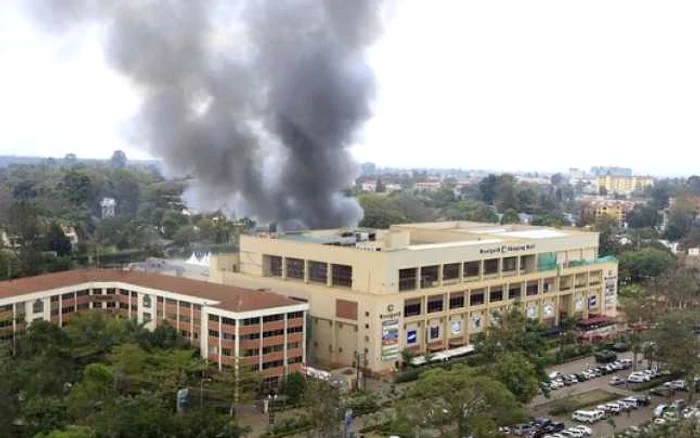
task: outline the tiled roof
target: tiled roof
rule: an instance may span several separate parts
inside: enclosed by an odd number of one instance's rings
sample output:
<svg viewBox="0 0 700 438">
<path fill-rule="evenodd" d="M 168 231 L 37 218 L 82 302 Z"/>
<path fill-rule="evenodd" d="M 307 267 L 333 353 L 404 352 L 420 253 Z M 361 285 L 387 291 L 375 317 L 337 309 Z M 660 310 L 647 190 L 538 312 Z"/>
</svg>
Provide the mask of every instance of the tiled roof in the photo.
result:
<svg viewBox="0 0 700 438">
<path fill-rule="evenodd" d="M 25 294 L 50 290 L 90 282 L 118 282 L 201 298 L 219 302 L 214 307 L 236 312 L 240 312 L 300 304 L 282 295 L 267 291 L 259 291 L 171 276 L 135 271 L 131 271 L 100 269 L 82 269 L 48 274 L 0 282 L 0 299 L 18 296 Z"/>
</svg>

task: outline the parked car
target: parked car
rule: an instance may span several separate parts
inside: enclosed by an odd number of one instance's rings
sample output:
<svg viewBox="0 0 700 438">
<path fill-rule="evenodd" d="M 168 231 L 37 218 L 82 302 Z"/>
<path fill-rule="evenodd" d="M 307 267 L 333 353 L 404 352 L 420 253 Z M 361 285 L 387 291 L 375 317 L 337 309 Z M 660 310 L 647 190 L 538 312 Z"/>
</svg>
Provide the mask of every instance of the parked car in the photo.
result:
<svg viewBox="0 0 700 438">
<path fill-rule="evenodd" d="M 583 433 L 583 436 L 591 436 L 592 434 L 592 430 L 590 427 L 583 425 L 579 424 L 579 425 L 574 426 L 571 428 L 577 429 Z"/>
<path fill-rule="evenodd" d="M 610 385 L 615 386 L 620 385 L 625 383 L 625 380 L 617 376 L 613 376 L 610 380 L 609 383 Z"/>
<path fill-rule="evenodd" d="M 621 342 L 617 342 L 619 343 L 615 343 L 611 348 L 613 351 L 618 352 L 625 352 L 629 350 L 629 346 L 627 343 Z"/>
<path fill-rule="evenodd" d="M 573 420 L 591 424 L 601 420 L 604 418 L 604 413 L 597 409 L 595 410 L 579 410 L 575 411 L 572 415 Z"/>
<path fill-rule="evenodd" d="M 650 394 L 659 396 L 663 397 L 667 397 L 672 392 L 671 388 L 663 386 L 659 386 L 650 390 Z"/>
<path fill-rule="evenodd" d="M 601 363 L 609 363 L 613 362 L 617 360 L 617 356 L 615 352 L 610 350 L 604 350 L 595 354 L 595 358 L 596 362 Z"/>
<path fill-rule="evenodd" d="M 631 373 L 627 378 L 627 382 L 632 383 L 641 383 L 645 382 L 649 380 L 645 375 L 638 373 Z"/>
</svg>

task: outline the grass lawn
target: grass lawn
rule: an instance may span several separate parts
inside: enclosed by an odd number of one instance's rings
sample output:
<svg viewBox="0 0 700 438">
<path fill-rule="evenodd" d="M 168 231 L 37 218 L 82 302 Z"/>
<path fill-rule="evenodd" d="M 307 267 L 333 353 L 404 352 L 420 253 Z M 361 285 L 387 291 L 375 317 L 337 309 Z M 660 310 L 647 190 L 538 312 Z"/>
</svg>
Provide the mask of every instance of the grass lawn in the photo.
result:
<svg viewBox="0 0 700 438">
<path fill-rule="evenodd" d="M 617 393 L 601 389 L 594 389 L 589 391 L 554 400 L 541 406 L 542 409 L 547 411 L 550 415 L 560 415 L 569 413 L 586 407 L 598 405 L 622 397 Z"/>
</svg>

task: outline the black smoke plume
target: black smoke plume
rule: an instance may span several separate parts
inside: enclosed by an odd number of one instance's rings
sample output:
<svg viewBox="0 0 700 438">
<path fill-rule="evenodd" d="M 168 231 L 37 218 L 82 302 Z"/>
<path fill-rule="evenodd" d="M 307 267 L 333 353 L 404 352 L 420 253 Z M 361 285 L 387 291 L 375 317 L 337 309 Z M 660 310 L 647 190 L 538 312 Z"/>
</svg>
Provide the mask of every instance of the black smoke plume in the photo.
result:
<svg viewBox="0 0 700 438">
<path fill-rule="evenodd" d="M 374 78 L 363 53 L 380 32 L 379 0 L 26 0 L 30 13 L 50 29 L 59 32 L 94 24 L 104 31 L 106 56 L 110 65 L 128 77 L 144 96 L 139 121 L 140 131 L 151 152 L 162 159 L 171 171 L 196 178 L 192 190 L 200 205 L 214 207 L 224 204 L 235 205 L 239 214 L 251 214 L 263 221 L 278 221 L 282 224 L 298 223 L 314 228 L 355 225 L 363 213 L 356 202 L 339 194 L 353 179 L 355 167 L 348 150 L 356 130 L 370 117 L 370 105 L 374 90 Z"/>
</svg>

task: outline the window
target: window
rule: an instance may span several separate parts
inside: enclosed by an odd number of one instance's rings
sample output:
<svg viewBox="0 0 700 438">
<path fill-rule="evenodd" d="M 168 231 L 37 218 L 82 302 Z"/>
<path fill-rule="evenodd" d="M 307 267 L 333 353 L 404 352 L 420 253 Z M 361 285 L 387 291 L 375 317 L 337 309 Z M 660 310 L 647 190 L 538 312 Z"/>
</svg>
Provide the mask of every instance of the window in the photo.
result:
<svg viewBox="0 0 700 438">
<path fill-rule="evenodd" d="M 287 349 L 289 350 L 301 348 L 301 344 L 302 343 L 298 342 L 287 343 Z"/>
<path fill-rule="evenodd" d="M 437 265 L 421 267 L 421 288 L 428 288 L 438 286 L 438 276 L 439 268 Z"/>
<path fill-rule="evenodd" d="M 180 334 L 181 336 L 186 338 L 190 337 L 190 333 L 186 330 L 180 330 Z"/>
<path fill-rule="evenodd" d="M 63 314 L 70 313 L 76 312 L 75 311 L 75 306 L 65 306 L 67 307 L 63 307 L 61 311 L 62 311 Z"/>
<path fill-rule="evenodd" d="M 246 350 L 242 350 L 242 356 L 245 357 L 249 357 L 258 356 L 259 354 L 260 349 L 244 349 Z"/>
<path fill-rule="evenodd" d="M 232 355 L 232 350 L 229 348 L 222 348 L 222 356 L 231 357 Z"/>
<path fill-rule="evenodd" d="M 219 315 L 209 314 L 208 319 L 210 321 L 219 323 Z"/>
<path fill-rule="evenodd" d="M 92 295 L 102 295 L 102 289 L 92 289 Z"/>
<path fill-rule="evenodd" d="M 282 367 L 284 363 L 283 362 L 282 360 L 276 360 L 278 361 L 264 362 L 263 365 L 263 370 L 271 368 Z"/>
<path fill-rule="evenodd" d="M 326 284 L 328 277 L 328 266 L 326 263 L 315 261 L 308 261 L 309 269 L 309 281 L 317 283 Z"/>
<path fill-rule="evenodd" d="M 522 285 L 519 284 L 515 285 L 511 285 L 509 288 L 508 298 L 511 299 L 519 299 L 521 296 L 521 286 Z"/>
<path fill-rule="evenodd" d="M 289 319 L 302 318 L 303 316 L 303 312 L 299 311 L 300 312 L 291 312 L 287 314 L 287 318 Z"/>
<path fill-rule="evenodd" d="M 169 298 L 166 299 L 166 304 L 169 305 L 176 305 L 177 303 L 177 301 L 173 299 Z"/>
<path fill-rule="evenodd" d="M 143 318 L 144 322 L 148 322 L 152 320 L 152 314 L 147 312 L 144 312 L 143 314 Z"/>
<path fill-rule="evenodd" d="M 503 264 L 502 271 L 505 272 L 513 272 L 516 270 L 517 262 L 517 257 L 513 256 L 515 257 L 507 257 L 503 259 Z"/>
<path fill-rule="evenodd" d="M 270 354 L 283 351 L 284 349 L 284 344 L 278 344 L 278 345 L 263 347 L 262 351 L 264 355 Z"/>
<path fill-rule="evenodd" d="M 119 293 L 120 295 L 124 296 L 128 296 L 129 294 L 129 292 L 127 290 L 121 289 L 120 288 Z"/>
<path fill-rule="evenodd" d="M 284 334 L 284 330 L 282 329 L 278 329 L 280 330 L 275 330 L 267 331 L 263 332 L 263 337 L 266 338 L 276 336 L 280 336 Z"/>
<path fill-rule="evenodd" d="M 211 330 L 211 328 L 208 332 L 209 336 L 212 337 L 218 338 L 219 336 L 219 332 L 216 330 Z"/>
<path fill-rule="evenodd" d="M 553 278 L 548 278 L 543 281 L 543 292 L 546 293 L 553 292 L 554 290 L 555 279 Z"/>
<path fill-rule="evenodd" d="M 251 334 L 241 335 L 240 338 L 242 341 L 255 340 L 260 339 L 260 333 L 249 333 Z"/>
<path fill-rule="evenodd" d="M 277 315 L 272 315 L 264 316 L 263 318 L 263 322 L 270 322 L 279 321 L 284 319 L 284 315 L 282 314 L 275 314 Z"/>
<path fill-rule="evenodd" d="M 405 269 L 399 269 L 399 291 L 416 290 L 417 268 L 407 268 Z"/>
<path fill-rule="evenodd" d="M 487 275 L 491 275 L 496 274 L 498 273 L 499 265 L 499 259 L 489 259 L 484 261 L 484 274 Z"/>
<path fill-rule="evenodd" d="M 81 290 L 76 293 L 77 296 L 80 297 L 89 295 L 89 290 Z"/>
<path fill-rule="evenodd" d="M 460 263 L 453 263 L 451 264 L 447 264 L 443 265 L 443 281 L 455 280 L 459 278 L 459 273 Z"/>
<path fill-rule="evenodd" d="M 93 309 L 102 309 L 103 307 L 103 303 L 101 302 L 96 302 L 94 303 L 93 304 Z"/>
<path fill-rule="evenodd" d="M 146 308 L 151 308 L 152 303 L 151 302 L 151 297 L 148 295 L 144 295 L 143 298 L 143 307 Z"/>
<path fill-rule="evenodd" d="M 136 298 L 137 297 L 137 293 L 133 291 L 131 293 L 131 297 L 134 298 Z"/>
<path fill-rule="evenodd" d="M 180 316 L 180 322 L 183 323 L 189 323 L 191 321 L 189 316 Z"/>
<path fill-rule="evenodd" d="M 415 301 L 411 302 L 406 302 L 404 306 L 404 316 L 407 317 L 413 316 L 417 316 L 421 314 L 421 302 L 419 301 Z"/>
<path fill-rule="evenodd" d="M 119 304 L 119 308 L 121 309 L 128 310 L 128 304 L 126 303 L 120 302 Z"/>
<path fill-rule="evenodd" d="M 431 297 L 428 299 L 427 308 L 427 312 L 430 313 L 439 312 L 443 310 L 443 298 L 442 296 L 439 296 L 435 297 Z"/>
<path fill-rule="evenodd" d="M 245 326 L 256 325 L 260 323 L 260 319 L 259 317 L 255 317 L 253 318 L 247 318 L 242 320 L 242 325 Z"/>
<path fill-rule="evenodd" d="M 162 303 L 164 302 L 164 298 L 159 296 L 158 298 L 157 296 L 157 301 L 158 303 Z"/>
<path fill-rule="evenodd" d="M 303 327 L 299 326 L 297 327 L 288 327 L 287 329 L 287 333 L 300 333 L 303 331 Z"/>
<path fill-rule="evenodd" d="M 62 295 L 62 299 L 64 300 L 73 299 L 74 297 L 74 293 L 65 293 Z"/>
<path fill-rule="evenodd" d="M 116 293 L 116 289 L 114 288 L 108 288 L 106 291 L 107 295 L 115 295 Z"/>
<path fill-rule="evenodd" d="M 59 312 L 59 309 L 57 308 L 51 310 L 51 316 L 58 316 Z"/>
<path fill-rule="evenodd" d="M 463 308 L 465 302 L 463 293 L 461 293 L 457 295 L 451 295 L 450 298 L 450 309 Z"/>
<path fill-rule="evenodd" d="M 285 260 L 287 272 L 286 273 L 287 278 L 303 280 L 305 272 L 304 267 L 304 260 L 300 259 L 292 258 L 286 258 Z"/>
<path fill-rule="evenodd" d="M 484 305 L 484 299 L 485 295 L 482 289 L 478 291 L 472 291 L 470 295 L 470 306 Z"/>
<path fill-rule="evenodd" d="M 59 296 L 57 295 L 55 295 L 50 297 L 50 300 L 52 303 L 60 301 L 59 300 Z"/>
<path fill-rule="evenodd" d="M 490 302 L 495 302 L 502 301 L 503 299 L 503 292 L 502 287 L 492 287 L 490 291 Z"/>
<path fill-rule="evenodd" d="M 271 277 L 282 277 L 282 257 L 269 255 L 264 255 L 263 258 L 264 270 L 264 276 Z"/>
<path fill-rule="evenodd" d="M 35 300 L 32 307 L 33 311 L 33 313 L 42 313 L 44 310 L 44 303 L 42 300 L 38 299 L 36 300 Z"/>
<path fill-rule="evenodd" d="M 78 304 L 77 309 L 78 311 L 82 310 L 86 310 L 89 309 L 89 303 L 80 303 L 82 304 Z"/>
<path fill-rule="evenodd" d="M 481 261 L 473 261 L 471 262 L 465 262 L 463 265 L 463 277 L 467 278 L 468 277 L 478 277 L 480 274 L 480 269 Z"/>
<path fill-rule="evenodd" d="M 288 365 L 300 363 L 302 362 L 302 357 L 300 356 L 297 357 L 289 358 L 287 362 Z"/>
<path fill-rule="evenodd" d="M 222 319 L 222 324 L 224 325 L 235 326 L 235 319 L 224 317 Z"/>
<path fill-rule="evenodd" d="M 222 332 L 222 339 L 231 341 L 235 340 L 235 335 L 234 333 Z"/>
<path fill-rule="evenodd" d="M 352 283 L 353 271 L 352 266 L 346 265 L 335 264 L 331 265 L 332 279 L 332 286 L 352 288 Z"/>
<path fill-rule="evenodd" d="M 194 304 L 193 309 L 193 310 L 198 312 L 201 311 L 201 305 L 197 304 Z"/>
<path fill-rule="evenodd" d="M 528 281 L 526 287 L 526 296 L 530 296 L 537 295 L 539 287 L 538 286 L 538 281 Z"/>
<path fill-rule="evenodd" d="M 112 301 L 110 301 L 106 303 L 106 307 L 109 308 L 116 308 L 116 302 Z"/>
</svg>

